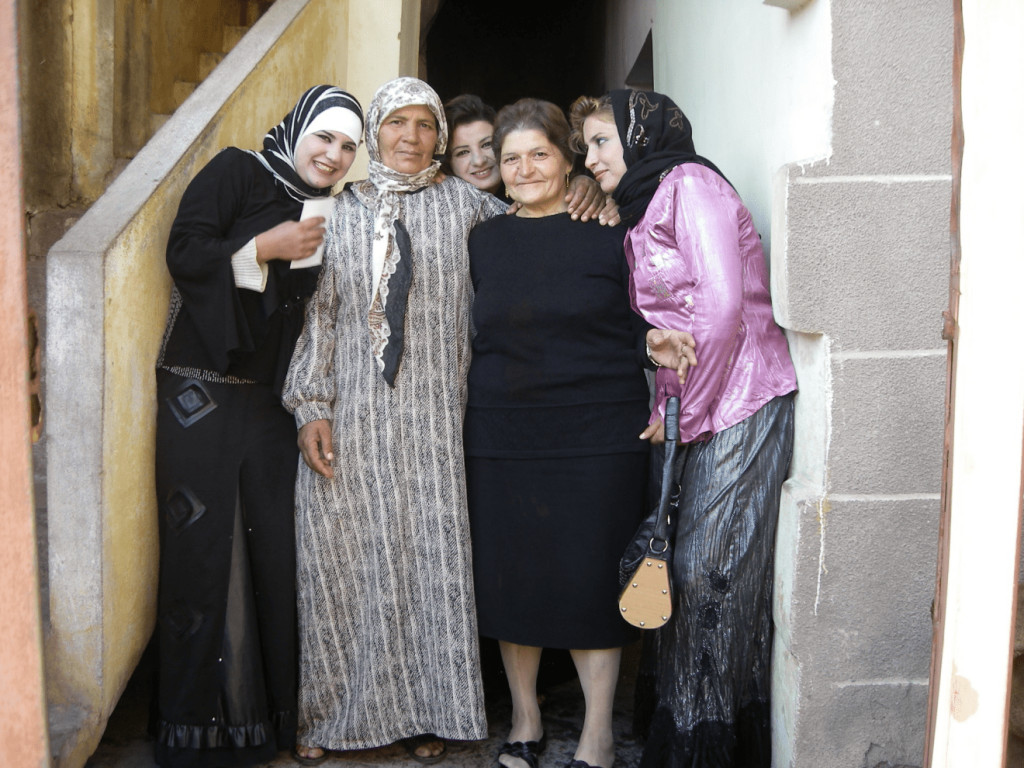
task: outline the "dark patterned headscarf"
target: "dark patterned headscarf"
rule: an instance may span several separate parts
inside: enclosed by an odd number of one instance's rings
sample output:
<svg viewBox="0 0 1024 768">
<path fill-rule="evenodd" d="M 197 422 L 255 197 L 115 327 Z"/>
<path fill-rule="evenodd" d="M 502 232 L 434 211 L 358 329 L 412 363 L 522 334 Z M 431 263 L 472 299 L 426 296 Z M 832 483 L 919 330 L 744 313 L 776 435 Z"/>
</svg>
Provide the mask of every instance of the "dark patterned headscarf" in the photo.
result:
<svg viewBox="0 0 1024 768">
<path fill-rule="evenodd" d="M 622 89 L 610 92 L 613 114 L 623 149 L 623 158 L 627 168 L 612 195 L 619 207 L 619 213 L 623 223 L 632 225 L 643 216 L 655 192 L 667 173 L 677 166 L 686 163 L 697 163 L 707 167 L 725 178 L 721 171 L 710 161 L 695 152 L 690 122 L 669 96 L 653 92 Z"/>
<path fill-rule="evenodd" d="M 359 102 L 350 94 L 336 86 L 320 85 L 307 90 L 283 120 L 265 135 L 262 152 L 251 152 L 274 176 L 277 183 L 281 185 L 292 198 L 300 202 L 312 198 L 330 196 L 331 188 L 315 188 L 303 181 L 295 169 L 294 158 L 298 145 L 306 135 L 321 130 L 330 130 L 344 134 L 358 144 L 362 135 L 363 115 Z"/>
</svg>

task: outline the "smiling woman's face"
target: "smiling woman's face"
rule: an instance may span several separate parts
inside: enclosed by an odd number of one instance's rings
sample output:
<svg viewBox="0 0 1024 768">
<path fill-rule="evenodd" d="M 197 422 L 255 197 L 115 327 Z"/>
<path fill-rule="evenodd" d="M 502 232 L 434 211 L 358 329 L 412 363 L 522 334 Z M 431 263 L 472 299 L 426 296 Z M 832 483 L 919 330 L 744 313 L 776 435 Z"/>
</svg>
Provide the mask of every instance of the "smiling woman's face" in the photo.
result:
<svg viewBox="0 0 1024 768">
<path fill-rule="evenodd" d="M 567 175 L 572 167 L 557 147 L 551 142 L 543 131 L 532 129 L 511 131 L 504 137 L 501 149 L 501 176 L 513 200 L 523 205 L 519 215 L 531 217 L 547 216 L 567 210 L 567 204 L 565 200 Z"/>
<path fill-rule="evenodd" d="M 301 179 L 312 187 L 321 189 L 330 187 L 342 179 L 351 166 L 355 158 L 357 145 L 355 141 L 346 135 L 336 131 L 320 130 L 306 136 L 299 142 L 295 152 L 295 169 Z"/>
<path fill-rule="evenodd" d="M 410 105 L 396 110 L 385 118 L 378 132 L 378 144 L 381 161 L 385 166 L 406 174 L 415 174 L 430 166 L 438 137 L 437 123 L 433 114 L 426 105 Z"/>
<path fill-rule="evenodd" d="M 493 125 L 485 120 L 480 120 L 460 125 L 452 133 L 451 148 L 451 167 L 456 176 L 470 183 L 479 189 L 490 192 L 497 188 L 501 180 L 493 145 Z"/>
</svg>

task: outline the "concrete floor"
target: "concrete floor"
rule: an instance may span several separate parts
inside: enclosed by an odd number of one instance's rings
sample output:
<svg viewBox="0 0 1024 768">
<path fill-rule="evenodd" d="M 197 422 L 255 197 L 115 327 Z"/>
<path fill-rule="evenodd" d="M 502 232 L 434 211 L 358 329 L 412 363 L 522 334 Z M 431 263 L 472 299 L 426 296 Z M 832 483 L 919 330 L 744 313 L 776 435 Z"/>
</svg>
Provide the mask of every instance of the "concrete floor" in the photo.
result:
<svg viewBox="0 0 1024 768">
<path fill-rule="evenodd" d="M 129 684 L 110 720 L 102 742 L 87 764 L 85 768 L 157 768 L 153 758 L 153 744 L 145 734 L 149 708 L 150 686 L 146 684 L 147 666 L 152 665 L 152 659 L 144 656 L 140 670 Z M 564 768 L 572 758 L 581 730 L 584 712 L 582 691 L 577 680 L 572 680 L 548 689 L 542 708 L 549 744 L 541 759 L 539 768 Z M 507 688 L 500 681 L 488 687 L 487 704 L 489 739 L 478 742 L 447 742 L 448 758 L 438 768 L 477 768 L 495 766 L 497 751 L 505 739 L 509 727 L 511 706 Z M 634 768 L 638 766 L 642 748 L 631 736 L 633 691 L 632 681 L 637 649 L 627 649 L 616 699 L 614 726 L 617 744 L 616 768 Z M 322 766 L 326 768 L 413 768 L 419 764 L 412 760 L 399 744 L 376 749 L 332 754 Z M 299 764 L 283 753 L 266 768 L 299 768 Z"/>
</svg>

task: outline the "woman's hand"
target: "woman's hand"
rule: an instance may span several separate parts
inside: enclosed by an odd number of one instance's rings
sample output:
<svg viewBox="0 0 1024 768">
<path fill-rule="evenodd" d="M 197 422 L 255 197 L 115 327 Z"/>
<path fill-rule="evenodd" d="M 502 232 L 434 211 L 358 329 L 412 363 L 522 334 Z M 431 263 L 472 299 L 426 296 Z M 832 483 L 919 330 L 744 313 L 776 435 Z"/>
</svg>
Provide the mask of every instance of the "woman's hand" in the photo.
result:
<svg viewBox="0 0 1024 768">
<path fill-rule="evenodd" d="M 330 479 L 334 477 L 333 469 L 330 463 L 333 459 L 331 427 L 331 421 L 324 419 L 308 422 L 300 428 L 298 435 L 298 446 L 305 462 L 309 468 L 326 478 Z"/>
<path fill-rule="evenodd" d="M 660 329 L 655 328 L 648 331 L 646 338 L 650 356 L 658 365 L 676 370 L 679 378 L 680 385 L 684 384 L 689 368 L 698 364 L 695 354 L 695 341 L 692 335 L 686 332 Z"/>
<path fill-rule="evenodd" d="M 597 182 L 592 178 L 580 175 L 570 180 L 565 200 L 568 204 L 568 210 L 573 220 L 580 220 L 585 222 L 592 218 L 597 218 L 605 205 L 605 196 Z"/>
<path fill-rule="evenodd" d="M 660 419 L 650 425 L 640 434 L 640 439 L 645 440 L 650 440 L 651 445 L 665 443 L 664 424 Z"/>
<path fill-rule="evenodd" d="M 612 197 L 608 196 L 604 205 L 599 212 L 598 217 L 600 224 L 606 226 L 616 226 L 621 223 L 618 205 Z"/>
<path fill-rule="evenodd" d="M 314 254 L 323 241 L 325 232 L 325 217 L 311 217 L 302 221 L 286 221 L 256 236 L 257 262 L 261 264 L 274 259 L 290 261 L 307 258 Z"/>
</svg>

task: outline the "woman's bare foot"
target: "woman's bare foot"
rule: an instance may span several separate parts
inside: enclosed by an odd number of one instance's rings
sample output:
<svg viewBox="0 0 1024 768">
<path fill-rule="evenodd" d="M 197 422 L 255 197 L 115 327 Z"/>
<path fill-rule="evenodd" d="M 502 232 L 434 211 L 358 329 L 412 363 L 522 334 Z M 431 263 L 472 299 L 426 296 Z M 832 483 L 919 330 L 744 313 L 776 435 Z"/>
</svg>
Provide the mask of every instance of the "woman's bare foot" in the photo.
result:
<svg viewBox="0 0 1024 768">
<path fill-rule="evenodd" d="M 574 757 L 575 760 L 582 760 L 594 768 L 611 768 L 615 757 L 615 744 L 611 732 L 606 732 L 592 736 L 583 732 Z"/>
<path fill-rule="evenodd" d="M 304 764 L 314 765 L 323 761 L 326 757 L 326 753 L 324 749 L 316 746 L 310 746 L 296 745 L 293 751 L 294 757 Z"/>
<path fill-rule="evenodd" d="M 439 762 L 444 758 L 446 751 L 445 742 L 433 734 L 422 734 L 422 735 L 406 738 L 401 742 L 410 756 L 415 760 L 423 764 L 431 764 Z"/>
</svg>

